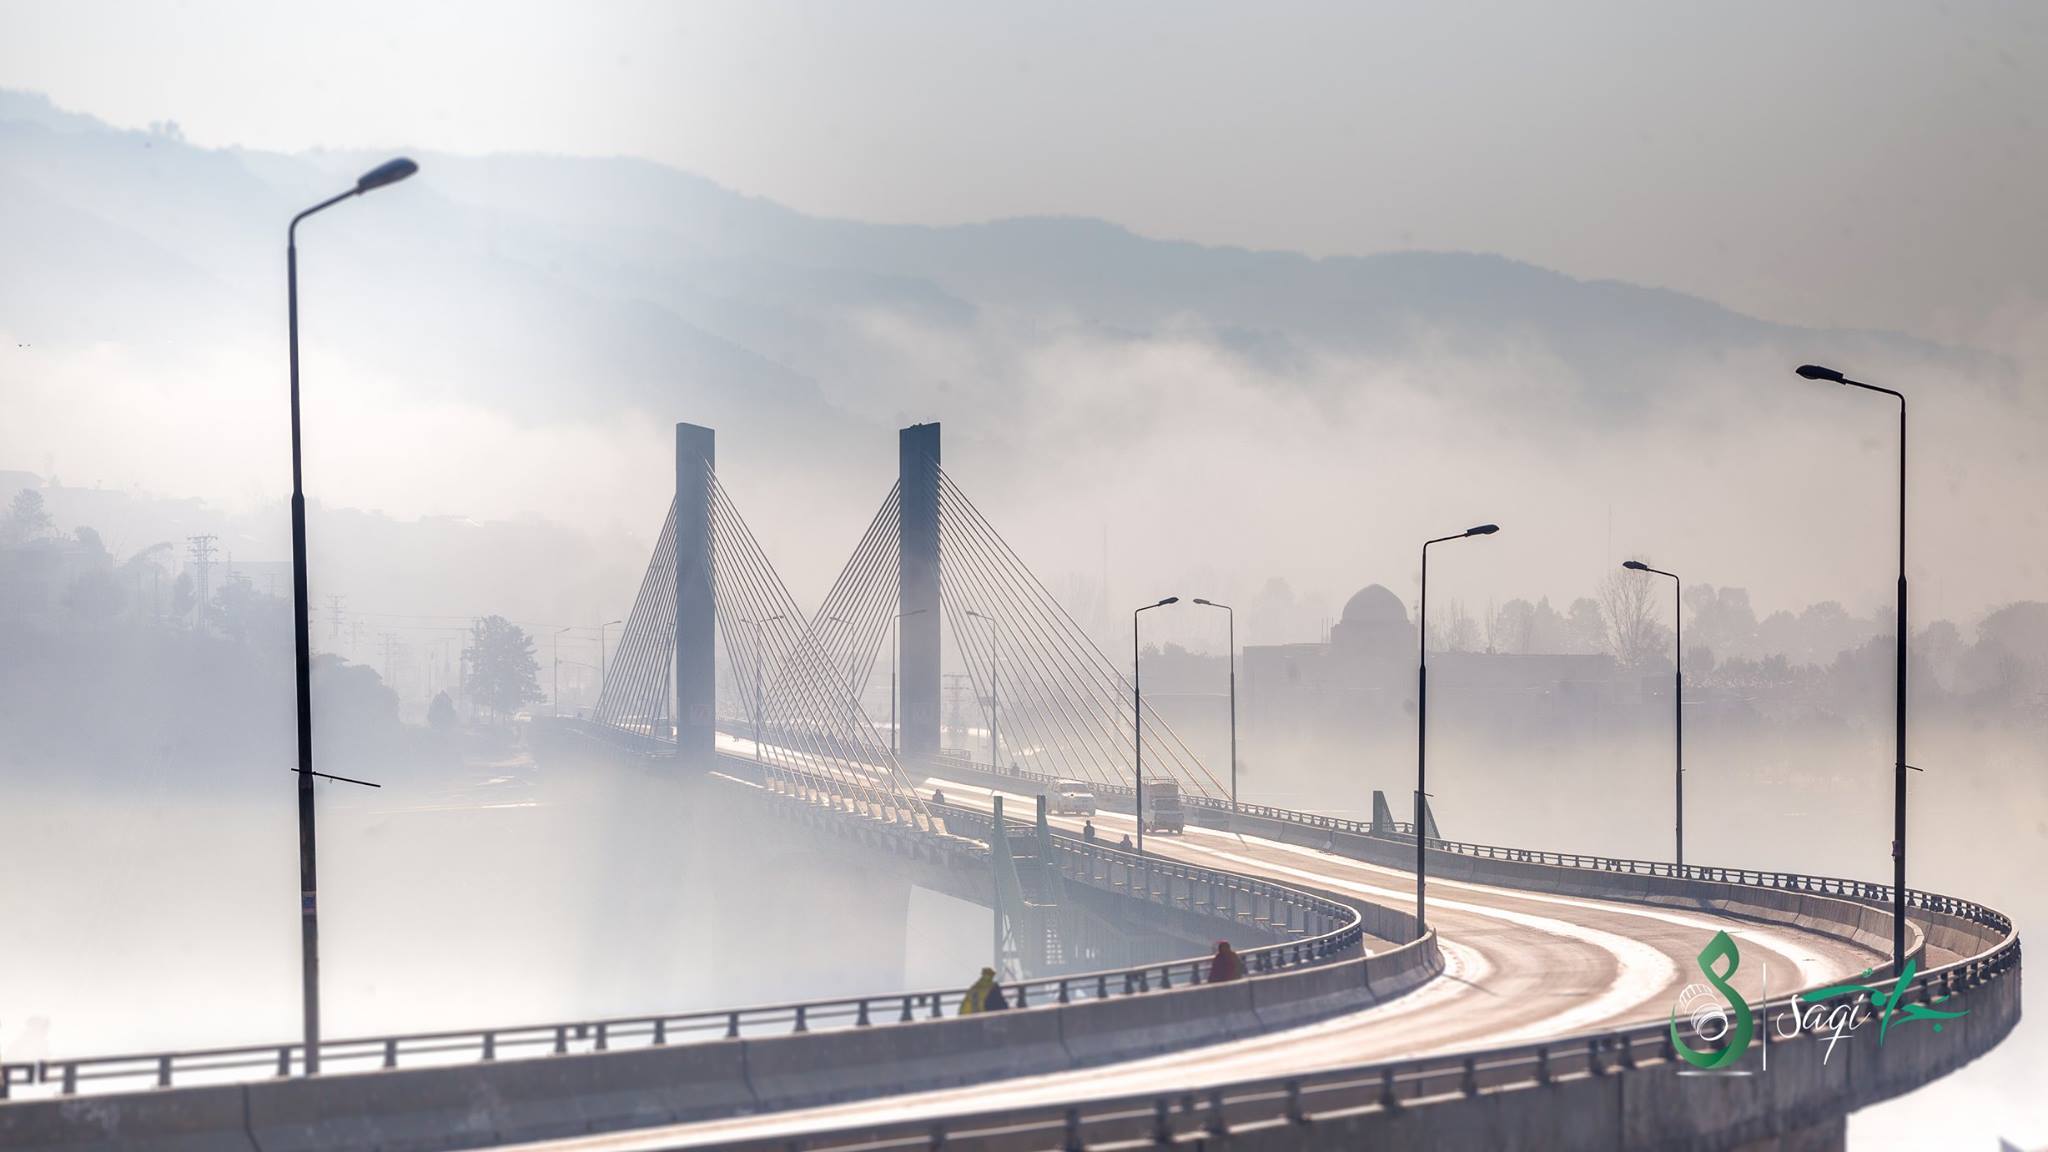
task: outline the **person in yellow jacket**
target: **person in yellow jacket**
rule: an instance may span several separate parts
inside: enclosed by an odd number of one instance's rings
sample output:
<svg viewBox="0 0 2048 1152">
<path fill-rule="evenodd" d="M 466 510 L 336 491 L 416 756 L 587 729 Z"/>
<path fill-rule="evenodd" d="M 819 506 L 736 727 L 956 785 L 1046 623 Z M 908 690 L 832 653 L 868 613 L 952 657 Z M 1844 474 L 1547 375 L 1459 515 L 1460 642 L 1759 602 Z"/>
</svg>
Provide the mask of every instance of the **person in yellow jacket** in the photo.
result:
<svg viewBox="0 0 2048 1152">
<path fill-rule="evenodd" d="M 962 1016 L 979 1013 L 987 1010 L 988 995 L 996 987 L 995 972 L 992 967 L 983 967 L 977 981 L 967 989 L 962 998 L 958 1012 Z"/>
</svg>

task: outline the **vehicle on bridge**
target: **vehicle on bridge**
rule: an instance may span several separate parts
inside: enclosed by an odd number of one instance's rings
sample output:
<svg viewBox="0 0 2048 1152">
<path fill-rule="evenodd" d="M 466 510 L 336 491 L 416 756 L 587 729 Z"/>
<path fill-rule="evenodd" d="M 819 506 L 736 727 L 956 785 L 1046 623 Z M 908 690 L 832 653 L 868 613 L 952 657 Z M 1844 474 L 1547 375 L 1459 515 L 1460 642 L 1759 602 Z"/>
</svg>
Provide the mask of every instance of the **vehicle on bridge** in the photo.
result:
<svg viewBox="0 0 2048 1152">
<path fill-rule="evenodd" d="M 1150 832 L 1169 832 L 1179 834 L 1184 832 L 1186 820 L 1178 781 L 1162 779 L 1145 780 L 1141 819 L 1144 830 Z"/>
<path fill-rule="evenodd" d="M 1078 781 L 1062 779 L 1055 782 L 1049 790 L 1048 807 L 1052 814 L 1092 816 L 1096 814 L 1097 808 L 1096 798 L 1088 785 Z"/>
</svg>

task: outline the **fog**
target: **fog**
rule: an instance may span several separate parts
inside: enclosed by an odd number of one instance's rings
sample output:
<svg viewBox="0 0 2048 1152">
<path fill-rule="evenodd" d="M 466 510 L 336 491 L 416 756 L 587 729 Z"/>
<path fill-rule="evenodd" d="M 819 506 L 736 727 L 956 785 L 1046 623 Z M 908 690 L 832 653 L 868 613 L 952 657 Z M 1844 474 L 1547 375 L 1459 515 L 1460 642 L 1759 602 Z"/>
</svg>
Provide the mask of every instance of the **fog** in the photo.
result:
<svg viewBox="0 0 2048 1152">
<path fill-rule="evenodd" d="M 1912 883 L 2012 912 L 2024 927 L 2048 916 L 2032 878 L 2048 867 L 2041 632 L 1985 625 L 2002 606 L 2048 600 L 2048 364 L 2036 320 L 1995 309 L 1953 327 L 1999 335 L 1939 345 L 1894 331 L 1802 329 L 1663 290 L 1455 251 L 1315 259 L 1154 239 L 1082 218 L 888 227 L 800 214 L 640 160 L 424 153 L 408 184 L 338 208 L 301 232 L 317 747 L 322 768 L 385 785 L 378 793 L 322 785 L 322 867 L 331 1033 L 373 1033 L 824 995 L 864 971 L 843 957 L 904 951 L 904 980 L 948 984 L 986 951 L 986 912 L 913 896 L 903 923 L 830 922 L 817 952 L 748 971 L 746 927 L 692 903 L 693 885 L 714 877 L 771 889 L 789 876 L 736 877 L 692 843 L 690 812 L 672 782 L 536 766 L 510 725 L 438 728 L 428 722 L 436 693 L 461 699 L 459 655 L 471 620 L 500 614 L 537 640 L 539 688 L 552 692 L 556 660 L 594 666 L 599 623 L 625 615 L 673 490 L 672 423 L 720 430 L 719 476 L 800 601 L 815 604 L 895 479 L 894 429 L 941 420 L 947 470 L 1107 652 L 1129 645 L 1127 608 L 1168 594 L 1238 603 L 1241 646 L 1322 641 L 1348 596 L 1382 582 L 1414 610 L 1420 540 L 1489 520 L 1499 535 L 1437 554 L 1430 593 L 1439 649 L 1487 647 L 1453 623 L 1545 598 L 1561 614 L 1630 556 L 1746 593 L 1758 621 L 1834 602 L 1847 630 L 1708 649 L 1791 670 L 1746 680 L 1695 664 L 1689 691 L 1723 707 L 1688 731 L 1688 857 L 1701 861 L 1880 879 L 1888 876 L 1895 409 L 1882 398 L 1794 379 L 1791 367 L 1820 361 L 1907 391 L 1913 399 L 1911 540 L 1916 655 Z M 289 557 L 279 234 L 291 211 L 346 185 L 370 157 L 201 147 L 166 128 L 120 131 L 23 93 L 0 93 L 0 502 L 33 492 L 47 522 L 18 521 L 10 549 L 64 557 L 61 577 L 16 568 L 0 641 L 0 1046 L 60 1052 L 264 1040 L 291 1034 L 296 1014 L 289 629 L 282 603 L 233 568 Z M 1432 786 L 1446 836 L 1485 842 L 1660 858 L 1669 841 L 1668 706 L 1661 653 L 1630 667 L 1617 704 L 1507 731 L 1454 693 L 1432 709 Z M 1286 741 L 1246 733 L 1245 797 L 1357 815 L 1373 788 L 1401 810 L 1413 752 L 1399 695 L 1358 727 Z M 2048 1139 L 2030 1095 L 2048 1048 L 2026 1025 L 1995 1056 L 1853 1123 L 1854 1147 Z M 1146 639 L 1189 655 L 1171 708 L 1212 769 L 1225 763 L 1221 620 L 1204 613 L 1152 613 Z M 217 535 L 223 594 L 180 605 L 197 572 L 187 538 Z M 588 707 L 591 675 L 570 671 L 536 711 Z"/>
</svg>

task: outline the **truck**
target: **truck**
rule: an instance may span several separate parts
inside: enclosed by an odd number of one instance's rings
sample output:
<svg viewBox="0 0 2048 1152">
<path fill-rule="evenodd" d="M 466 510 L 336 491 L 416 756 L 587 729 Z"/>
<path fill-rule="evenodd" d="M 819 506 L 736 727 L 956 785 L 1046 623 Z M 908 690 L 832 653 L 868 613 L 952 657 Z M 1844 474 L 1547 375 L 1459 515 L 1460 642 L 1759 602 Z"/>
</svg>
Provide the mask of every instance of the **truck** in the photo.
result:
<svg viewBox="0 0 2048 1152">
<path fill-rule="evenodd" d="M 1141 818 L 1144 831 L 1183 833 L 1185 828 L 1185 816 L 1178 781 L 1163 779 L 1149 779 L 1144 782 L 1144 791 Z"/>
<path fill-rule="evenodd" d="M 1093 816 L 1097 811 L 1096 800 L 1089 785 L 1075 780 L 1062 779 L 1055 781 L 1048 791 L 1048 807 L 1051 814 Z"/>
</svg>

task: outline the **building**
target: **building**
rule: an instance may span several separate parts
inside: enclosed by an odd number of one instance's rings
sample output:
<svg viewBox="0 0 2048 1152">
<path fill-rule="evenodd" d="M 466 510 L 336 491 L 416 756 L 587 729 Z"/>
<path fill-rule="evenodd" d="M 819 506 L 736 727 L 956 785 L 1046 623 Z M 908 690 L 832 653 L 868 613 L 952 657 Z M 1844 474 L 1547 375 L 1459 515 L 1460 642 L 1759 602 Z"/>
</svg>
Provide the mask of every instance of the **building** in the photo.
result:
<svg viewBox="0 0 2048 1152">
<path fill-rule="evenodd" d="M 1301 748 L 1326 748 L 1406 738 L 1413 733 L 1418 658 L 1416 627 L 1399 597 L 1382 585 L 1372 584 L 1350 597 L 1327 642 L 1248 646 L 1243 649 L 1245 731 L 1262 751 L 1278 753 Z M 1572 727 L 1642 693 L 1637 678 L 1623 675 L 1610 655 L 1431 652 L 1429 661 L 1432 713 L 1439 707 L 1456 711 L 1465 725 L 1510 732 Z"/>
</svg>

